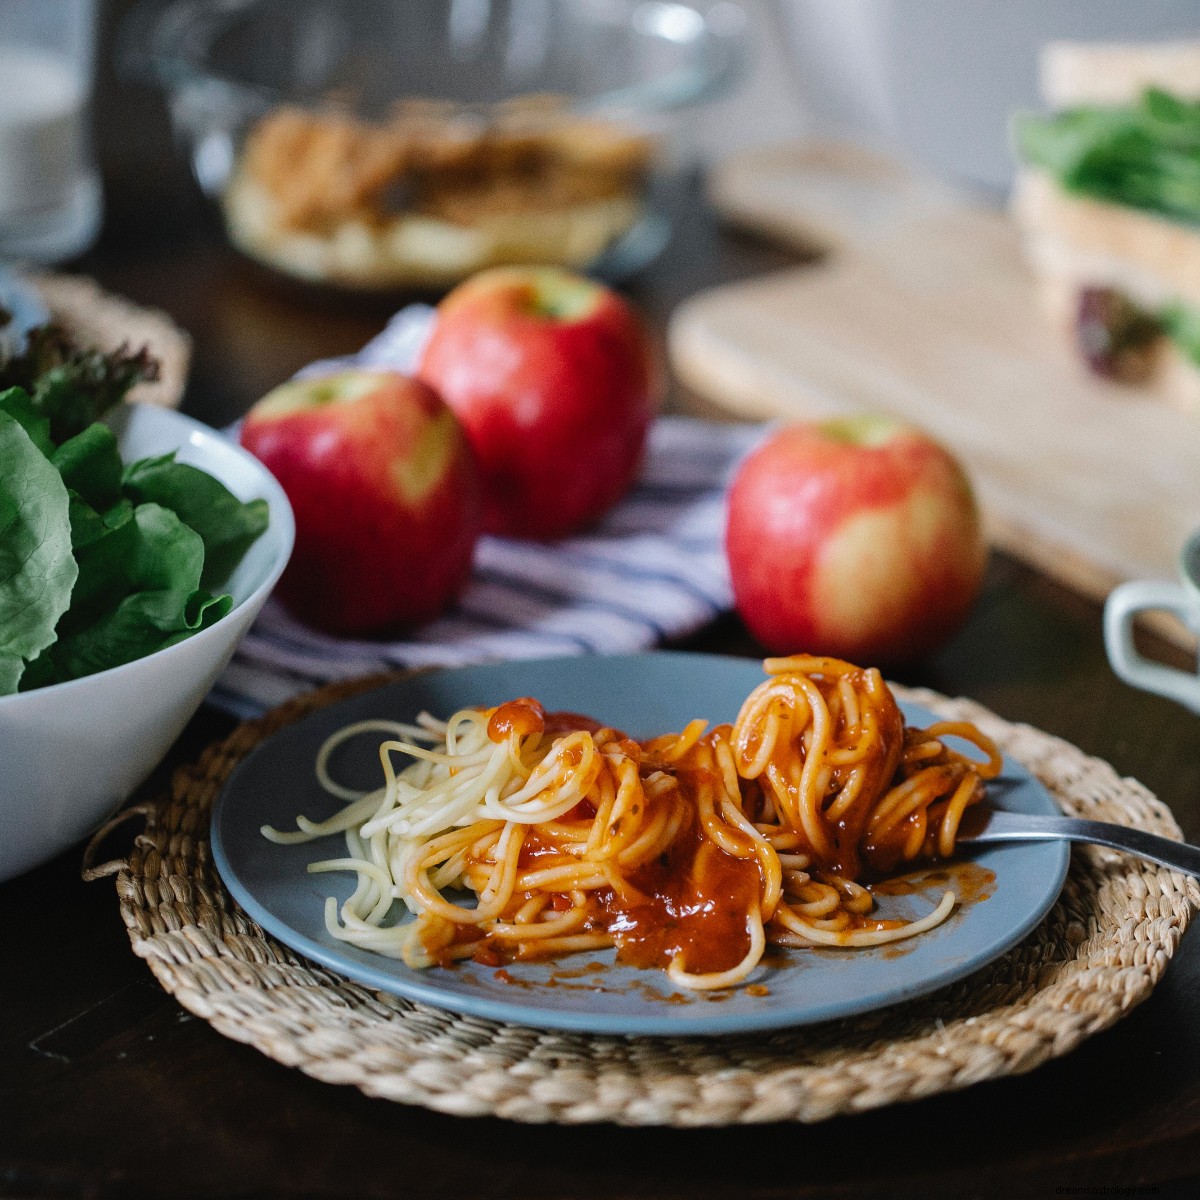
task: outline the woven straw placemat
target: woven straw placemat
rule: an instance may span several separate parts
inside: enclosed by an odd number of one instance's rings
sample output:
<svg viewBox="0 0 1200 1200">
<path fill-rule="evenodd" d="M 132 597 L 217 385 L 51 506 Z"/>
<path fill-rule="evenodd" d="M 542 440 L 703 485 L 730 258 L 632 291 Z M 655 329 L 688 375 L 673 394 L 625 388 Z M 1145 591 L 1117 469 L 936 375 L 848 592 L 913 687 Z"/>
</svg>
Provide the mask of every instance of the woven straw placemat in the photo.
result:
<svg viewBox="0 0 1200 1200">
<path fill-rule="evenodd" d="M 693 1126 L 792 1120 L 811 1122 L 955 1089 L 983 1080 L 1028 1071 L 1110 1025 L 1146 997 L 1167 966 L 1200 899 L 1196 880 L 1107 850 L 1076 849 L 1062 896 L 1046 920 L 1013 951 L 962 981 L 930 996 L 863 1016 L 781 1032 L 722 1038 L 620 1038 L 544 1031 L 449 1013 L 363 988 L 307 962 L 265 934 L 230 898 L 212 865 L 208 836 L 211 806 L 235 764 L 272 732 L 331 702 L 379 684 L 377 679 L 323 688 L 244 725 L 175 775 L 167 795 L 134 811 L 148 820 L 128 859 L 89 869 L 91 876 L 116 873 L 121 912 L 134 948 L 169 993 L 224 1034 L 324 1081 L 355 1085 L 368 1094 L 461 1115 L 494 1115 L 518 1121 Z M 972 702 L 896 689 L 941 715 L 973 720 L 1044 783 L 1068 814 L 1121 822 L 1179 839 L 1180 833 L 1167 808 L 1140 785 L 1057 738 L 1000 719 Z"/>
</svg>

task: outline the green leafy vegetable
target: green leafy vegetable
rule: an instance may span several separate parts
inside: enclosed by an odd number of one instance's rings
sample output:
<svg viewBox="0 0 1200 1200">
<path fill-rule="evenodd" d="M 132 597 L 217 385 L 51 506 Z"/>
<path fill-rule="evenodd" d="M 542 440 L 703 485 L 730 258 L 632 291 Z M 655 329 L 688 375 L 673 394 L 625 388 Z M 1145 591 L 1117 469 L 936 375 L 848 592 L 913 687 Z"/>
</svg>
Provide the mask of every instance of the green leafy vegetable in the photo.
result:
<svg viewBox="0 0 1200 1200">
<path fill-rule="evenodd" d="M 96 419 L 140 380 L 155 377 L 156 367 L 145 351 L 104 353 L 76 348 L 55 328 L 32 331 L 24 354 L 0 362 L 0 695 L 52 684 L 118 666 L 170 646 L 219 620 L 232 608 L 232 597 L 211 590 L 225 582 L 248 548 L 267 526 L 267 503 L 260 499 L 244 505 L 216 479 L 167 455 L 123 466 L 115 434 Z"/>
<path fill-rule="evenodd" d="M 45 652 L 49 662 L 35 664 L 35 677 L 42 683 L 81 676 L 129 662 L 174 643 L 221 618 L 231 607 L 230 596 L 213 597 L 198 587 L 205 557 L 202 539 L 169 510 L 153 503 L 136 506 L 131 519 L 90 545 L 81 556 L 78 595 L 54 645 Z"/>
<path fill-rule="evenodd" d="M 61 474 L 65 484 L 96 510 L 107 508 L 121 498 L 122 466 L 116 436 L 109 427 L 96 422 L 61 444 L 52 454 L 51 461 Z"/>
<path fill-rule="evenodd" d="M 111 352 L 77 346 L 60 327 L 50 325 L 29 331 L 24 352 L 0 362 L 0 390 L 19 386 L 30 395 L 35 411 L 50 420 L 50 432 L 56 444 L 81 432 L 124 398 L 135 383 L 157 379 L 158 367 L 146 348 L 133 353 L 126 346 Z"/>
<path fill-rule="evenodd" d="M 1200 365 L 1200 308 L 1185 303 L 1180 300 L 1166 306 L 1162 311 L 1159 318 L 1166 334 L 1196 363 Z"/>
<path fill-rule="evenodd" d="M 125 469 L 123 483 L 125 494 L 136 503 L 153 502 L 171 510 L 201 536 L 205 550 L 205 563 L 202 582 L 207 588 L 227 579 L 248 548 L 268 526 L 268 507 L 265 500 L 259 499 L 243 504 L 216 479 L 191 465 L 176 462 L 173 454 L 137 461 Z"/>
<path fill-rule="evenodd" d="M 94 522 L 88 520 L 87 537 L 76 547 L 79 575 L 73 592 L 70 610 L 63 618 L 59 627 L 60 638 L 83 626 L 98 620 L 104 612 L 114 607 L 131 589 L 129 565 L 137 552 L 138 531 L 130 507 L 125 520 L 110 526 L 96 513 Z"/>
<path fill-rule="evenodd" d="M 81 549 L 95 542 L 107 532 L 107 527 L 101 515 L 75 492 L 69 492 L 69 512 L 72 547 L 77 555 Z"/>
<path fill-rule="evenodd" d="M 50 420 L 38 412 L 28 394 L 22 388 L 14 387 L 0 393 L 0 411 L 6 412 L 20 424 L 38 449 L 48 456 L 52 452 L 53 446 L 50 437 Z"/>
<path fill-rule="evenodd" d="M 15 692 L 29 661 L 54 641 L 56 624 L 68 608 L 79 569 L 72 554 L 67 486 L 18 419 L 6 410 L 0 413 L 0 695 Z"/>
<path fill-rule="evenodd" d="M 1050 173 L 1066 191 L 1157 213 L 1179 221 L 1200 224 L 1200 102 L 1184 100 L 1159 89 L 1149 88 L 1135 105 L 1120 107 L 1081 106 L 1047 116 L 1023 115 L 1013 125 L 1018 149 L 1024 160 Z M 1158 312 L 1144 314 L 1192 360 L 1200 364 L 1200 307 L 1174 301 Z"/>
<path fill-rule="evenodd" d="M 1154 212 L 1185 222 L 1200 223 L 1200 102 L 1185 101 L 1160 90 L 1148 89 L 1136 105 L 1125 107 L 1078 107 L 1047 116 L 1024 115 L 1016 119 L 1014 133 L 1022 159 L 1049 172 L 1067 191 Z"/>
</svg>

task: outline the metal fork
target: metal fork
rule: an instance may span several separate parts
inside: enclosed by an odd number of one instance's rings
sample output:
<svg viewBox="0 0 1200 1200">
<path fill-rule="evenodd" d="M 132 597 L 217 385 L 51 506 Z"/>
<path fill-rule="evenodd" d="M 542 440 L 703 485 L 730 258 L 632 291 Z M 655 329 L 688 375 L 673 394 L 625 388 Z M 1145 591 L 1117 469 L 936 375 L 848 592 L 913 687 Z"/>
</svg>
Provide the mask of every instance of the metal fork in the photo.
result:
<svg viewBox="0 0 1200 1200">
<path fill-rule="evenodd" d="M 1058 816 L 1031 815 L 980 807 L 971 809 L 965 816 L 956 840 L 958 844 L 1019 841 L 1040 841 L 1062 839 L 1105 846 L 1196 876 L 1200 876 L 1200 847 L 1175 841 L 1137 829 L 1099 821 Z"/>
</svg>

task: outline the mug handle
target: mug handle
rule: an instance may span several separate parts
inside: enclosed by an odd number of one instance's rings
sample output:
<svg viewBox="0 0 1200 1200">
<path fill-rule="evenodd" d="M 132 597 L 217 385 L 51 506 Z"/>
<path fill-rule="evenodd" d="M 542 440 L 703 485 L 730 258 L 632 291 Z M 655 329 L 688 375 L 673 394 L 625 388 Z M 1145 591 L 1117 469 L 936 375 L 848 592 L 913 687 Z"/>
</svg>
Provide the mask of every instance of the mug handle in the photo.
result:
<svg viewBox="0 0 1200 1200">
<path fill-rule="evenodd" d="M 1180 584 L 1148 580 L 1125 582 L 1112 591 L 1106 601 L 1104 613 L 1104 632 L 1107 655 L 1114 672 L 1127 683 L 1173 700 L 1200 714 L 1200 677 L 1145 658 L 1134 649 L 1133 624 L 1138 614 L 1144 611 L 1169 611 L 1193 628 L 1196 618 L 1196 610 L 1188 592 Z"/>
</svg>

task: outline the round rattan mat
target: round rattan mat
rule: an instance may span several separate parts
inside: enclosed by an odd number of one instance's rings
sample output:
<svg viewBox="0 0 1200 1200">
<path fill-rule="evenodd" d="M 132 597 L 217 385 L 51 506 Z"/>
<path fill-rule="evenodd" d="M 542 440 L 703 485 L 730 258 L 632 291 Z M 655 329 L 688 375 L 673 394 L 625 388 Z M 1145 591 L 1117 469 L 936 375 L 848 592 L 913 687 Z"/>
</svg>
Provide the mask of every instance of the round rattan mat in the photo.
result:
<svg viewBox="0 0 1200 1200">
<path fill-rule="evenodd" d="M 518 1121 L 693 1126 L 792 1120 L 808 1122 L 964 1087 L 977 1081 L 1028 1071 L 1108 1026 L 1148 996 L 1174 952 L 1200 898 L 1196 880 L 1113 852 L 1091 848 L 1075 851 L 1064 891 L 1048 918 L 1017 948 L 965 980 L 919 1000 L 849 1019 L 775 1033 L 710 1039 L 597 1037 L 538 1030 L 449 1013 L 365 989 L 305 961 L 269 937 L 235 905 L 213 867 L 208 840 L 210 809 L 231 769 L 265 737 L 313 710 L 382 682 L 379 678 L 324 688 L 245 724 L 175 775 L 168 795 L 137 810 L 148 821 L 127 860 L 91 869 L 91 875 L 116 872 L 121 911 L 133 945 L 166 990 L 225 1035 L 324 1081 L 357 1085 L 364 1093 L 460 1115 L 494 1115 Z M 1181 835 L 1168 810 L 1143 787 L 1057 738 L 1000 719 L 977 705 L 927 692 L 900 691 L 938 713 L 973 720 L 1042 780 L 1067 813 L 1134 825 L 1176 838 Z"/>
</svg>

